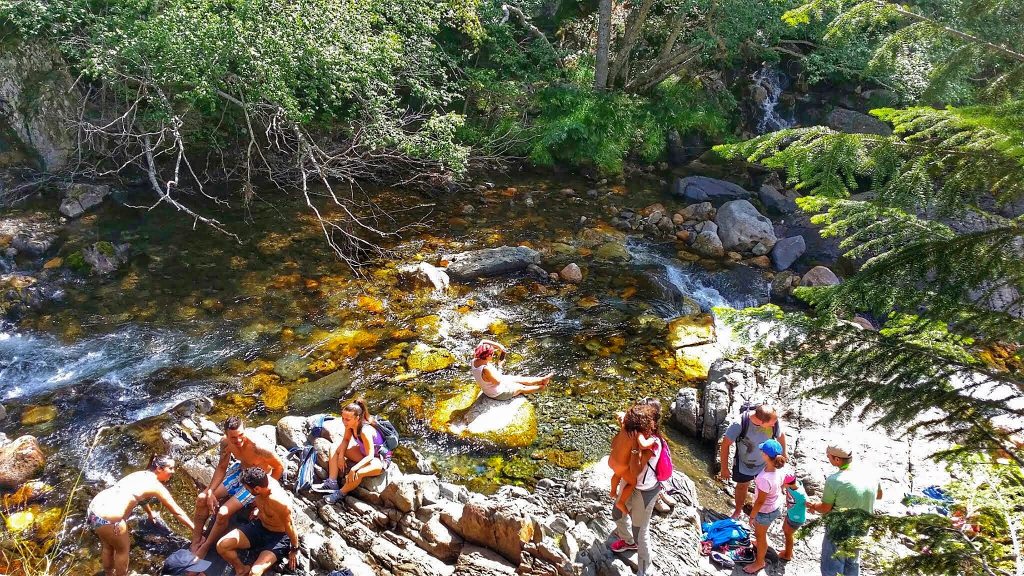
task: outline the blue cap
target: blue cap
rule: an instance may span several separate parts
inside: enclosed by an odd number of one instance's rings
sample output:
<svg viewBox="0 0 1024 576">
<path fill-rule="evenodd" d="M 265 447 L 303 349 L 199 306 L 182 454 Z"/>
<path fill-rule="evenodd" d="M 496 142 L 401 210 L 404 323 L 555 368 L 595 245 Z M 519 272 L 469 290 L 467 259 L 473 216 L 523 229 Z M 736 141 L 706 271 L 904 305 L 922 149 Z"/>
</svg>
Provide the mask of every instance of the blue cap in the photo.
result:
<svg viewBox="0 0 1024 576">
<path fill-rule="evenodd" d="M 774 458 L 783 454 L 783 449 L 780 443 L 774 439 L 769 439 L 759 444 L 759 449 L 770 458 Z"/>
<path fill-rule="evenodd" d="M 165 561 L 161 574 L 166 575 L 181 575 L 189 573 L 198 573 L 209 569 L 212 563 L 208 561 L 199 559 L 187 549 L 181 549 L 171 554 Z"/>
</svg>

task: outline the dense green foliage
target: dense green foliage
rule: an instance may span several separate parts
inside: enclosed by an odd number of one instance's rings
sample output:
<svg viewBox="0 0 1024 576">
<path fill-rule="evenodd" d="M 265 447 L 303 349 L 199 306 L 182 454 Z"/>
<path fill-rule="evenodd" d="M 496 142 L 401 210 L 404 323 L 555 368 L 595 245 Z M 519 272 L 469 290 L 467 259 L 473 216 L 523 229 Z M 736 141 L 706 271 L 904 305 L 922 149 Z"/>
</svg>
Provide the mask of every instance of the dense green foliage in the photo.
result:
<svg viewBox="0 0 1024 576">
<path fill-rule="evenodd" d="M 818 17 L 831 21 L 824 41 L 844 44 L 854 35 L 865 33 L 876 41 L 862 73 L 889 83 L 916 107 L 872 111 L 893 127 L 892 135 L 844 134 L 822 127 L 787 130 L 721 148 L 721 152 L 783 170 L 791 184 L 808 195 L 798 201 L 803 209 L 813 212 L 825 235 L 838 236 L 848 256 L 861 264 L 858 271 L 836 287 L 800 288 L 797 293 L 812 306 L 813 315 L 786 313 L 771 307 L 735 316 L 736 324 L 749 328 L 771 319 L 775 340 L 757 342 L 757 350 L 799 378 L 814 378 L 809 394 L 842 398 L 845 417 L 862 410 L 878 416 L 878 424 L 891 430 L 945 439 L 955 447 L 938 454 L 959 466 L 962 478 L 984 479 L 953 488 L 970 521 L 965 525 L 946 517 L 878 518 L 872 523 L 883 532 L 911 539 L 919 553 L 890 561 L 887 574 L 1013 574 L 1022 570 L 1019 536 L 1022 502 L 1020 467 L 1024 462 L 1018 440 L 1024 415 L 1024 301 L 1024 228 L 1018 207 L 1024 195 L 1024 58 L 1015 48 L 1024 33 L 1024 6 L 1013 1 L 913 2 L 908 6 L 882 1 L 817 0 L 787 14 L 787 20 L 797 25 Z M 880 331 L 864 330 L 844 320 L 865 313 L 881 321 Z M 995 456 L 1010 464 L 993 464 Z"/>
</svg>

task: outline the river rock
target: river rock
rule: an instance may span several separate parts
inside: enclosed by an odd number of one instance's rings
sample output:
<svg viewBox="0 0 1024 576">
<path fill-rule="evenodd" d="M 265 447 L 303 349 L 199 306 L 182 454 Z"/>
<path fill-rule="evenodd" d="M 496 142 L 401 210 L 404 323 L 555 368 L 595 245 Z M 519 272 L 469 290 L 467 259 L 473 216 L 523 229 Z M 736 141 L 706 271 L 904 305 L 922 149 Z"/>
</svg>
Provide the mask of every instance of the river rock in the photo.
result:
<svg viewBox="0 0 1024 576">
<path fill-rule="evenodd" d="M 684 208 L 680 213 L 684 221 L 702 221 L 711 220 L 715 217 L 716 211 L 711 202 L 699 202 L 701 203 L 692 204 Z"/>
<path fill-rule="evenodd" d="M 624 245 L 616 241 L 612 241 L 600 245 L 594 249 L 593 254 L 594 258 L 599 260 L 624 263 L 629 261 L 631 257 L 628 251 Z"/>
<path fill-rule="evenodd" d="M 443 292 L 448 289 L 450 283 L 450 279 L 447 272 L 443 269 L 437 267 L 425 262 L 420 262 L 413 264 L 406 264 L 399 267 L 398 272 L 399 278 L 417 287 L 430 287 L 436 292 Z"/>
<path fill-rule="evenodd" d="M 676 179 L 673 190 L 673 194 L 689 202 L 710 202 L 716 205 L 733 200 L 750 198 L 752 194 L 740 186 L 730 182 L 702 176 L 691 176 L 683 178 Z"/>
<path fill-rule="evenodd" d="M 761 186 L 759 193 L 759 198 L 766 209 L 777 214 L 782 215 L 791 214 L 796 211 L 797 207 L 795 200 L 771 185 L 766 184 Z"/>
<path fill-rule="evenodd" d="M 7 444 L 0 447 L 0 488 L 15 489 L 33 478 L 45 465 L 45 457 L 36 437 L 24 435 Z"/>
<path fill-rule="evenodd" d="M 520 271 L 524 269 L 531 264 L 540 264 L 540 254 L 531 248 L 520 246 L 515 247 L 504 246 L 496 248 L 484 249 L 443 256 L 442 259 L 448 261 L 447 274 L 461 280 L 468 280 Z"/>
<path fill-rule="evenodd" d="M 37 406 L 28 406 L 21 412 L 20 421 L 22 426 L 33 426 L 46 423 L 55 419 L 57 415 L 57 408 L 53 405 L 39 405 Z"/>
<path fill-rule="evenodd" d="M 579 284 L 583 279 L 582 271 L 576 263 L 569 263 L 558 273 L 562 280 L 574 284 Z"/>
<path fill-rule="evenodd" d="M 292 415 L 281 418 L 278 422 L 276 428 L 276 437 L 277 443 L 289 449 L 305 445 L 307 443 L 308 429 L 307 418 Z"/>
<path fill-rule="evenodd" d="M 840 132 L 855 134 L 871 134 L 885 136 L 892 135 L 892 129 L 888 124 L 872 116 L 844 108 L 837 107 L 828 114 L 826 124 L 831 128 Z"/>
<path fill-rule="evenodd" d="M 725 249 L 719 236 L 715 231 L 707 230 L 696 235 L 690 248 L 695 254 L 708 258 L 722 258 L 725 254 Z"/>
<path fill-rule="evenodd" d="M 109 242 L 101 241 L 93 244 L 84 248 L 81 252 L 83 260 L 89 265 L 94 273 L 101 275 L 105 275 L 111 273 L 119 268 L 127 261 L 130 248 L 129 244 L 121 244 L 115 245 Z"/>
<path fill-rule="evenodd" d="M 698 390 L 695 388 L 681 388 L 678 393 L 670 408 L 670 412 L 674 423 L 682 430 L 691 435 L 696 435 L 701 426 L 700 421 L 701 413 L 700 404 L 698 398 Z"/>
<path fill-rule="evenodd" d="M 537 435 L 537 421 L 535 407 L 525 396 L 519 396 L 507 401 L 494 400 L 481 394 L 467 410 L 449 423 L 449 431 L 456 435 L 480 440 L 500 446 L 513 447 L 523 447 L 533 443 Z"/>
<path fill-rule="evenodd" d="M 65 196 L 59 208 L 60 213 L 69 218 L 77 218 L 91 208 L 100 204 L 110 193 L 110 186 L 106 185 L 99 185 L 83 183 L 77 183 L 69 185 L 65 192 Z"/>
<path fill-rule="evenodd" d="M 715 221 L 718 225 L 720 237 L 725 250 L 743 252 L 751 250 L 759 242 L 769 249 L 777 242 L 772 222 L 766 217 L 759 213 L 753 205 L 746 200 L 735 200 L 726 203 L 718 210 Z"/>
<path fill-rule="evenodd" d="M 677 318 L 669 322 L 667 341 L 670 347 L 679 348 L 710 343 L 715 340 L 715 324 L 714 317 L 708 313 Z"/>
<path fill-rule="evenodd" d="M 445 349 L 432 347 L 422 343 L 417 343 L 410 352 L 406 360 L 407 366 L 412 370 L 418 370 L 424 372 L 432 372 L 444 369 L 454 364 L 456 360 L 453 354 Z"/>
<path fill-rule="evenodd" d="M 771 252 L 771 262 L 775 270 L 780 271 L 788 269 L 798 259 L 802 256 L 806 249 L 806 244 L 804 238 L 798 235 L 782 239 L 776 243 Z"/>
<path fill-rule="evenodd" d="M 18 252 L 33 256 L 41 256 L 50 250 L 57 241 L 57 235 L 43 230 L 32 230 L 34 231 L 21 232 L 14 236 L 10 246 Z"/>
<path fill-rule="evenodd" d="M 839 284 L 841 281 L 829 268 L 822 266 L 816 266 L 801 277 L 801 285 L 806 286 L 831 286 Z"/>
</svg>

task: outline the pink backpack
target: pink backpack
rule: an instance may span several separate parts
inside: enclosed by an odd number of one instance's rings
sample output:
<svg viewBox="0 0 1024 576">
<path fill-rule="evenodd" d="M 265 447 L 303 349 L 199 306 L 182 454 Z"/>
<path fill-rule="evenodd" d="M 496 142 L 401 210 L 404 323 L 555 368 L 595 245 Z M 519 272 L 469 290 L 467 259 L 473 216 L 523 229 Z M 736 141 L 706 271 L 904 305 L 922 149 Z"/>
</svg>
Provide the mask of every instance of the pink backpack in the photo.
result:
<svg viewBox="0 0 1024 576">
<path fill-rule="evenodd" d="M 673 465 L 668 445 L 664 438 L 659 436 L 659 440 L 661 444 L 661 449 L 659 458 L 656 464 L 653 468 L 656 478 L 660 483 L 670 479 L 673 473 Z M 647 466 L 651 466 L 650 461 Z"/>
</svg>

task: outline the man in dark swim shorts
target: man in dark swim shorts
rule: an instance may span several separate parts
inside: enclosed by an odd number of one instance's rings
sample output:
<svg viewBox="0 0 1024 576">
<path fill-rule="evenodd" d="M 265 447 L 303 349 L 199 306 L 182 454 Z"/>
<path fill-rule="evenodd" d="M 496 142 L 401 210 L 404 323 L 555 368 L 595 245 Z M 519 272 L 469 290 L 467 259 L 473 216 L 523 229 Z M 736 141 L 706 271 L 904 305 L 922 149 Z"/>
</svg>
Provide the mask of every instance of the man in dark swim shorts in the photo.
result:
<svg viewBox="0 0 1024 576">
<path fill-rule="evenodd" d="M 242 470 L 240 478 L 243 485 L 253 495 L 256 509 L 256 519 L 229 532 L 217 542 L 217 552 L 231 565 L 238 576 L 260 576 L 283 558 L 288 557 L 288 569 L 295 570 L 299 539 L 292 522 L 291 501 L 290 497 L 280 484 L 259 467 L 251 467 Z M 245 566 L 239 559 L 237 550 L 256 549 L 258 554 L 252 566 Z"/>
</svg>

